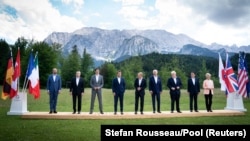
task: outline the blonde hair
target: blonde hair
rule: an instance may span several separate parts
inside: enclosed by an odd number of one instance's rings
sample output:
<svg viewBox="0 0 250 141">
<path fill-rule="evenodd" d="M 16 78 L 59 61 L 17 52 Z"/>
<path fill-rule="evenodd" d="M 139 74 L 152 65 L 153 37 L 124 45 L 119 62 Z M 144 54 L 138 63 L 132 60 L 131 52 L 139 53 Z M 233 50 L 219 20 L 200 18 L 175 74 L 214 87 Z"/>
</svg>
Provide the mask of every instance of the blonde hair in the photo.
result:
<svg viewBox="0 0 250 141">
<path fill-rule="evenodd" d="M 176 74 L 176 72 L 175 71 L 171 71 L 171 74 Z"/>
<path fill-rule="evenodd" d="M 211 74 L 210 73 L 206 73 L 205 76 L 207 77 L 211 77 Z"/>
</svg>

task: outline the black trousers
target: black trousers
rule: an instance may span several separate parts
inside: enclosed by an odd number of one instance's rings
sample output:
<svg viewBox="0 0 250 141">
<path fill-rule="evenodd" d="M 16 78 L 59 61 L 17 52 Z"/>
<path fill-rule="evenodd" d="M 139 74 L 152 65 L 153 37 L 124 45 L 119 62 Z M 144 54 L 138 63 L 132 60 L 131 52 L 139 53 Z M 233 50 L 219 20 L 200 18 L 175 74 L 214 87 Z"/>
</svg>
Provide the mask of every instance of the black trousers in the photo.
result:
<svg viewBox="0 0 250 141">
<path fill-rule="evenodd" d="M 179 102 L 180 98 L 180 94 L 170 94 L 171 102 L 171 111 L 174 111 L 175 106 L 176 106 L 176 110 L 179 111 L 180 111 Z M 175 104 L 176 104 L 177 105 L 175 105 Z"/>
<path fill-rule="evenodd" d="M 141 92 L 135 92 L 135 112 L 139 111 L 138 110 L 139 102 L 140 100 L 140 112 L 143 112 L 144 106 L 144 97 L 145 93 Z"/>
<path fill-rule="evenodd" d="M 80 94 L 76 95 L 74 94 L 72 95 L 73 103 L 73 111 L 76 112 L 76 110 L 79 112 L 81 111 L 82 99 L 82 95 Z M 77 110 L 76 107 L 76 103 L 77 101 L 77 107 L 78 105 Z"/>
<path fill-rule="evenodd" d="M 212 109 L 211 110 L 212 104 L 212 100 L 213 96 L 210 92 L 209 94 L 206 94 L 204 95 L 205 99 L 205 103 L 207 111 L 211 111 Z"/>
<path fill-rule="evenodd" d="M 150 96 L 152 97 L 152 102 L 153 112 L 155 112 L 156 108 L 155 106 L 157 101 L 157 111 L 160 112 L 160 93 L 154 93 Z"/>
<path fill-rule="evenodd" d="M 189 94 L 190 102 L 190 111 L 196 110 L 194 111 L 198 110 L 198 106 L 197 101 L 198 93 L 191 93 Z"/>
</svg>

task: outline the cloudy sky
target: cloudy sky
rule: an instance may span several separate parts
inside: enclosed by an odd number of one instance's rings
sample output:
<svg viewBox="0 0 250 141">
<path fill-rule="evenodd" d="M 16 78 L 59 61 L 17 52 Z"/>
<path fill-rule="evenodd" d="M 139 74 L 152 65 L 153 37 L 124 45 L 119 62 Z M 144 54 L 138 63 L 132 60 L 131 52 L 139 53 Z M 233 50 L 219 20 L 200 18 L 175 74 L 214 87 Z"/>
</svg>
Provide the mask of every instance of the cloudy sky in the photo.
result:
<svg viewBox="0 0 250 141">
<path fill-rule="evenodd" d="M 162 29 L 175 34 L 183 33 L 199 41 L 209 45 L 214 42 L 225 45 L 231 45 L 235 44 L 239 46 L 246 45 L 250 45 L 250 0 L 0 0 L 0 38 L 4 39 L 11 44 L 15 42 L 18 37 L 24 37 L 28 39 L 34 39 L 38 41 L 41 41 L 54 31 L 59 32 L 72 32 L 83 27 L 98 27 L 104 29 L 117 29 L 121 30 L 126 29 Z"/>
</svg>

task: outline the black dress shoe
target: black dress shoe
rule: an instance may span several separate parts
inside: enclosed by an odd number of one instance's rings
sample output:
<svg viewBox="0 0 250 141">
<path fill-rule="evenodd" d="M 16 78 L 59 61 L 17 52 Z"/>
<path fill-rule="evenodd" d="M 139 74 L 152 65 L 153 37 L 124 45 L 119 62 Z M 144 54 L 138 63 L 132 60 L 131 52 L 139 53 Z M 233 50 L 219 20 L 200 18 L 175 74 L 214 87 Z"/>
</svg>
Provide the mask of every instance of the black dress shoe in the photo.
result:
<svg viewBox="0 0 250 141">
<path fill-rule="evenodd" d="M 200 112 L 197 110 L 195 110 L 195 112 Z"/>
<path fill-rule="evenodd" d="M 57 111 L 54 111 L 54 113 L 57 113 Z"/>
<path fill-rule="evenodd" d="M 52 111 L 50 111 L 49 114 L 52 114 Z"/>
<path fill-rule="evenodd" d="M 93 114 L 93 112 L 89 112 L 89 114 Z"/>
<path fill-rule="evenodd" d="M 133 113 L 136 114 L 137 114 L 137 112 Z"/>
<path fill-rule="evenodd" d="M 209 110 L 209 112 L 214 112 L 211 110 Z"/>
<path fill-rule="evenodd" d="M 118 112 L 114 112 L 114 115 L 118 114 L 116 113 Z"/>
<path fill-rule="evenodd" d="M 121 112 L 121 115 L 123 115 L 123 112 Z"/>
<path fill-rule="evenodd" d="M 105 114 L 102 112 L 100 112 L 100 114 Z"/>
<path fill-rule="evenodd" d="M 141 116 L 142 115 L 145 113 L 141 112 Z"/>
<path fill-rule="evenodd" d="M 174 113 L 172 110 L 171 113 Z"/>
<path fill-rule="evenodd" d="M 80 112 L 77 113 L 80 114 Z"/>
<path fill-rule="evenodd" d="M 71 113 L 73 114 L 77 113 L 75 112 Z"/>
<path fill-rule="evenodd" d="M 152 112 L 155 113 L 155 111 Z"/>
<path fill-rule="evenodd" d="M 156 111 L 159 113 L 161 113 L 161 111 Z"/>
<path fill-rule="evenodd" d="M 181 111 L 177 111 L 179 113 L 183 113 Z"/>
</svg>

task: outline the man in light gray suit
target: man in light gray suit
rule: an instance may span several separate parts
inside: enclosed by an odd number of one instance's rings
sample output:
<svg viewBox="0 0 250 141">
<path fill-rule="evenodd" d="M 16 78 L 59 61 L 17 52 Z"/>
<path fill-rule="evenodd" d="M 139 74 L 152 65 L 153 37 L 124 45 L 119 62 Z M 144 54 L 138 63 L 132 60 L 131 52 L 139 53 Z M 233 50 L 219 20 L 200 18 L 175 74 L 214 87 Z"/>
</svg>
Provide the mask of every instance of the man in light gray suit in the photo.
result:
<svg viewBox="0 0 250 141">
<path fill-rule="evenodd" d="M 97 68 L 95 69 L 95 73 L 96 74 L 92 75 L 90 82 L 90 85 L 92 89 L 91 90 L 91 97 L 90 112 L 89 114 L 92 114 L 94 109 L 94 104 L 96 95 L 97 95 L 99 104 L 99 109 L 101 114 L 105 114 L 103 113 L 102 98 L 102 88 L 104 84 L 103 76 L 99 74 L 100 70 Z"/>
</svg>

